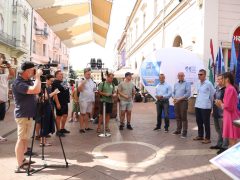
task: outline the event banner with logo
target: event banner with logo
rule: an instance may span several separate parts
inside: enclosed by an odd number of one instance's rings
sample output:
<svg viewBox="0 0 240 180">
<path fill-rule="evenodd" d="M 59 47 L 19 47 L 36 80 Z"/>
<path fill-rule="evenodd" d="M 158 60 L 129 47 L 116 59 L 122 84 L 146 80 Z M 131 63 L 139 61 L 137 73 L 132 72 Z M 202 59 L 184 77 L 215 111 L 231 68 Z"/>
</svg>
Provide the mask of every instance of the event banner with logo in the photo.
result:
<svg viewBox="0 0 240 180">
<path fill-rule="evenodd" d="M 150 95 L 155 98 L 156 91 L 155 88 L 159 82 L 159 74 L 161 73 L 165 74 L 166 79 L 164 80 L 173 88 L 174 84 L 178 81 L 177 76 L 178 72 L 184 72 L 185 76 L 185 80 L 191 84 L 191 90 L 192 94 L 196 93 L 196 84 L 198 81 L 198 71 L 203 68 L 203 62 L 197 55 L 186 49 L 178 48 L 170 47 L 172 48 L 166 48 L 154 51 L 151 55 L 147 56 L 143 62 L 140 69 L 140 75 L 141 81 L 144 86 Z M 173 103 L 170 101 L 171 105 Z"/>
</svg>

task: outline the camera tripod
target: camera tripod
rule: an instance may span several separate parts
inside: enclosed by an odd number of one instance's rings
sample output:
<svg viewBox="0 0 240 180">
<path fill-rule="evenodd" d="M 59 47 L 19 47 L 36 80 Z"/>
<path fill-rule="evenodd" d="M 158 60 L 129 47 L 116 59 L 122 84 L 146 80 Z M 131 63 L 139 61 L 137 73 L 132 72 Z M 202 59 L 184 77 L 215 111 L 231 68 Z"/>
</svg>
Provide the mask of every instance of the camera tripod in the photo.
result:
<svg viewBox="0 0 240 180">
<path fill-rule="evenodd" d="M 39 109 L 37 109 L 39 112 L 41 118 L 40 122 L 41 126 L 40 135 L 40 139 L 41 137 L 43 142 L 43 138 L 41 134 L 43 134 L 43 131 L 44 119 L 46 115 L 43 109 L 44 107 L 44 102 L 45 102 L 49 103 L 50 107 L 50 111 L 56 127 L 57 131 L 59 131 L 59 129 L 56 123 L 56 121 L 53 106 L 49 93 L 47 90 L 46 83 L 42 83 L 42 87 L 41 92 L 39 95 Z M 68 163 L 66 157 L 62 141 L 60 136 L 58 136 L 64 158 L 66 164 L 64 165 L 47 165 L 44 160 L 45 160 L 44 151 L 44 143 L 42 143 L 42 159 L 44 162 L 44 163 L 43 167 L 36 170 L 32 172 L 30 172 L 30 164 L 32 156 L 33 147 L 35 135 L 36 125 L 37 123 L 35 119 L 34 127 L 32 135 L 31 149 L 28 166 L 27 173 L 28 177 L 29 176 L 46 168 L 66 168 L 68 167 Z M 46 92 L 48 98 L 46 101 L 45 93 Z"/>
</svg>

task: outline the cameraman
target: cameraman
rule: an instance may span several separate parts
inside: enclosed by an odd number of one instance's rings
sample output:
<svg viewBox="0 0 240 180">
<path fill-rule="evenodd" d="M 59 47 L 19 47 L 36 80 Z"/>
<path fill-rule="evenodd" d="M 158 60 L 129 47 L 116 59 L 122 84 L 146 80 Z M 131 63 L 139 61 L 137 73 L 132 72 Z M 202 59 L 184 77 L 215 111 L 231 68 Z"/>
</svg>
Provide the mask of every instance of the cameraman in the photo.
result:
<svg viewBox="0 0 240 180">
<path fill-rule="evenodd" d="M 6 111 L 6 103 L 8 100 L 8 80 L 14 77 L 15 74 L 13 69 L 12 69 L 10 64 L 5 60 L 5 56 L 2 55 L 1 59 L 0 57 L 0 121 L 3 121 L 5 117 Z M 0 142 L 3 142 L 7 140 L 7 139 L 0 136 Z M 8 69 L 9 74 L 5 74 L 5 70 Z"/>
<path fill-rule="evenodd" d="M 24 157 L 24 152 L 27 152 L 28 139 L 29 139 L 33 116 L 34 118 L 36 114 L 37 102 L 36 95 L 40 93 L 41 89 L 41 82 L 40 77 L 42 74 L 42 70 L 38 69 L 37 72 L 33 63 L 29 61 L 25 61 L 21 66 L 21 71 L 17 77 L 13 84 L 12 89 L 14 95 L 15 103 L 15 118 L 17 125 L 18 133 L 18 139 L 16 143 L 15 150 L 16 157 L 18 165 L 14 173 L 20 173 L 27 172 L 28 164 L 29 163 Z M 31 80 L 35 75 L 35 83 Z M 30 168 L 30 173 L 35 170 Z"/>
<path fill-rule="evenodd" d="M 64 137 L 65 135 L 63 134 L 67 133 L 69 133 L 71 132 L 65 129 L 65 124 L 67 119 L 68 113 L 68 104 L 70 101 L 70 95 L 68 86 L 63 82 L 63 74 L 60 69 L 55 72 L 55 79 L 52 85 L 52 90 L 53 92 L 56 88 L 57 89 L 61 92 L 54 96 L 54 100 L 56 108 L 56 120 L 57 130 L 56 135 L 59 136 Z"/>
</svg>

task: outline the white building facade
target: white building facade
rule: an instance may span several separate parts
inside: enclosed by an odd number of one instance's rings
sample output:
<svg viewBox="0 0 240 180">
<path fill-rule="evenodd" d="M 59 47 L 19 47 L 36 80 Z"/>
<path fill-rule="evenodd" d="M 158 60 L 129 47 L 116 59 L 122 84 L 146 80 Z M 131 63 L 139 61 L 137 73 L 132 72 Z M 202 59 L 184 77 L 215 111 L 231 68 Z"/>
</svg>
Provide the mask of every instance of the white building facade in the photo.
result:
<svg viewBox="0 0 240 180">
<path fill-rule="evenodd" d="M 238 48 L 240 33 L 240 1 L 238 0 L 137 0 L 118 45 L 118 57 L 117 61 L 132 69 L 134 72 L 138 71 L 144 59 L 155 50 L 167 47 L 178 47 L 187 49 L 197 54 L 202 59 L 206 68 L 210 57 L 210 39 L 214 40 L 213 41 L 215 57 L 216 57 L 218 46 L 222 43 L 225 64 L 228 64 L 232 38 L 235 32 L 235 36 L 236 50 Z M 124 56 L 122 56 L 122 52 L 125 52 Z"/>
<path fill-rule="evenodd" d="M 31 27 L 31 17 L 32 9 L 30 5 L 28 4 L 26 0 L 0 0 L 0 55 L 5 58 L 13 64 L 17 65 L 19 61 L 20 61 L 28 57 L 29 57 Z"/>
</svg>

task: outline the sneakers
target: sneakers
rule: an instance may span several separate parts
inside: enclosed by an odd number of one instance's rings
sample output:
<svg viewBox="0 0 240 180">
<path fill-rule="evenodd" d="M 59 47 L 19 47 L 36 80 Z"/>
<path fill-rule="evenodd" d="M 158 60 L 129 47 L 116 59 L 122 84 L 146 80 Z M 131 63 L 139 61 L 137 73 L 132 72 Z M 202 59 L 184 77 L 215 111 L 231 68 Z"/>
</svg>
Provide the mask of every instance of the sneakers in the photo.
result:
<svg viewBox="0 0 240 180">
<path fill-rule="evenodd" d="M 178 135 L 182 133 L 178 131 L 175 131 L 171 134 L 176 135 Z"/>
<path fill-rule="evenodd" d="M 222 148 L 217 145 L 214 146 L 210 146 L 210 149 L 220 149 Z"/>
<path fill-rule="evenodd" d="M 226 150 L 228 150 L 224 148 L 220 148 L 219 152 L 218 150 L 217 153 L 218 155 L 225 151 Z"/>
<path fill-rule="evenodd" d="M 127 129 L 132 130 L 133 130 L 132 126 L 130 125 L 132 124 L 127 124 Z"/>
<path fill-rule="evenodd" d="M 65 129 L 61 129 L 60 132 L 63 133 L 69 133 L 71 132 Z"/>
<path fill-rule="evenodd" d="M 0 137 L 0 142 L 4 142 L 8 140 L 7 139 L 1 136 Z"/>
<path fill-rule="evenodd" d="M 56 136 L 63 137 L 65 137 L 64 133 L 60 132 L 62 131 L 57 131 L 56 134 Z"/>
<path fill-rule="evenodd" d="M 80 133 L 85 133 L 84 129 L 80 129 L 79 132 Z"/>
<path fill-rule="evenodd" d="M 122 125 L 120 125 L 119 128 L 119 130 L 123 130 L 124 126 Z"/>
<path fill-rule="evenodd" d="M 187 133 L 182 133 L 181 138 L 186 138 L 187 137 Z"/>
<path fill-rule="evenodd" d="M 92 128 L 85 128 L 86 131 L 94 130 Z"/>
<path fill-rule="evenodd" d="M 162 129 L 160 127 L 156 127 L 152 130 L 156 131 L 160 131 Z"/>
<path fill-rule="evenodd" d="M 168 128 L 165 128 L 164 133 L 168 133 L 169 132 Z"/>
</svg>

